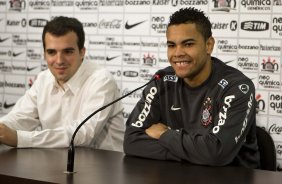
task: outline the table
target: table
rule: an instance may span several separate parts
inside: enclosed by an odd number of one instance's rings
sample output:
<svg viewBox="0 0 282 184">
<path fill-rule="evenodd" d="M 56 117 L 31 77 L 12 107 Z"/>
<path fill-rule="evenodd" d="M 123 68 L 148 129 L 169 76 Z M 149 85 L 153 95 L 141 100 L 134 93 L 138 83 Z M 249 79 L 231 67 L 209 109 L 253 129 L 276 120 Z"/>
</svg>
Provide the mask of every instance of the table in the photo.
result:
<svg viewBox="0 0 282 184">
<path fill-rule="evenodd" d="M 187 163 L 182 163 L 171 161 L 162 161 L 125 156 L 123 153 L 103 150 L 97 150 L 89 148 L 76 148 L 75 160 L 74 165 L 75 174 L 65 174 L 67 162 L 67 149 L 64 148 L 60 149 L 18 149 L 5 146 L 0 146 L 0 183 L 26 183 L 30 184 L 37 183 L 48 184 L 46 183 L 79 184 L 167 184 L 191 183 L 200 184 L 253 184 L 276 184 L 282 182 L 282 172 L 276 172 L 250 169 L 235 167 L 213 167 L 192 165 Z"/>
</svg>

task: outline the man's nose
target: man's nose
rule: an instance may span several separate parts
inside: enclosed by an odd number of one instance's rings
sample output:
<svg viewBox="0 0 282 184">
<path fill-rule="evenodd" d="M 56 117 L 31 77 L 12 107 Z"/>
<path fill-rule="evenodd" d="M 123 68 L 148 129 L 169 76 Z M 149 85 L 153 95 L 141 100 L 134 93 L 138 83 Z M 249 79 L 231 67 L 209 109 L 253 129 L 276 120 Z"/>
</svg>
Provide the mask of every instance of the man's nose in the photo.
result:
<svg viewBox="0 0 282 184">
<path fill-rule="evenodd" d="M 57 53 L 56 59 L 56 63 L 59 64 L 59 65 L 64 63 L 64 57 L 62 53 Z"/>
<path fill-rule="evenodd" d="M 176 46 L 175 49 L 174 55 L 177 56 L 182 56 L 184 54 L 184 50 L 183 46 L 179 45 L 181 46 Z"/>
</svg>

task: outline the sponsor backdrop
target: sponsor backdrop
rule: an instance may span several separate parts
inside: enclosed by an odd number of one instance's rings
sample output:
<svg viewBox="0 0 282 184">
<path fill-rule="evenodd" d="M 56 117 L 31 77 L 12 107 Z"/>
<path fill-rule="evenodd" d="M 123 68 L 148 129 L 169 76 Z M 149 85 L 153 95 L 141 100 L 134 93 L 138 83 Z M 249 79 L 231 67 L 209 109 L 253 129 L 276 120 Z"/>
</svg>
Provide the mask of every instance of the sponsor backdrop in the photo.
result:
<svg viewBox="0 0 282 184">
<path fill-rule="evenodd" d="M 8 113 L 16 102 L 33 83 L 38 73 L 47 68 L 43 56 L 41 37 L 42 28 L 49 20 L 58 15 L 73 16 L 79 19 L 85 27 L 86 37 L 87 59 L 105 66 L 113 74 L 119 85 L 123 95 L 143 84 L 151 78 L 154 72 L 169 65 L 166 55 L 166 43 L 165 32 L 170 14 L 182 7 L 193 6 L 206 12 L 212 23 L 213 34 L 216 39 L 216 45 L 213 55 L 218 57 L 229 65 L 239 69 L 252 79 L 256 87 L 257 113 L 257 122 L 259 126 L 263 126 L 271 135 L 275 141 L 279 168 L 282 169 L 282 94 L 281 90 L 282 74 L 281 70 L 282 24 L 282 0 L 142 0 L 0 0 L 0 116 Z M 123 100 L 124 108 L 124 118 L 127 118 L 134 105 L 141 96 L 141 89 Z"/>
</svg>

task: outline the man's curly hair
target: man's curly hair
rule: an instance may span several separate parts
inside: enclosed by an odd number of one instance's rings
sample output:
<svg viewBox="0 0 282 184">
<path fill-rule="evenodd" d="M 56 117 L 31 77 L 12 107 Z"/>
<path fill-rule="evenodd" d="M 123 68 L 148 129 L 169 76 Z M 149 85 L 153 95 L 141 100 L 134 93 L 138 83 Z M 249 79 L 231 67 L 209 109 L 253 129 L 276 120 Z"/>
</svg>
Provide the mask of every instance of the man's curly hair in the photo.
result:
<svg viewBox="0 0 282 184">
<path fill-rule="evenodd" d="M 201 33 L 205 40 L 206 40 L 211 36 L 212 36 L 211 26 L 211 22 L 210 22 L 208 17 L 201 11 L 192 7 L 188 7 L 190 8 L 182 8 L 177 11 L 170 16 L 170 21 L 169 19 L 168 27 L 172 25 L 176 25 L 183 24 L 192 23 L 196 24 L 196 26 L 197 30 Z"/>
</svg>

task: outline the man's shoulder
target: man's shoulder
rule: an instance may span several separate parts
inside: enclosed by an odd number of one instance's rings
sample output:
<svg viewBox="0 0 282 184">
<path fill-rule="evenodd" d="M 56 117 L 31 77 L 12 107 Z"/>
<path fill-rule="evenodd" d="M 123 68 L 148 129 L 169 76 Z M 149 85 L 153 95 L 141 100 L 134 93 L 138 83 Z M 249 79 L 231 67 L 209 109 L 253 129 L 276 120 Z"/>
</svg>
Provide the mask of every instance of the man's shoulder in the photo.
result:
<svg viewBox="0 0 282 184">
<path fill-rule="evenodd" d="M 252 80 L 248 77 L 242 72 L 236 68 L 233 67 L 228 65 L 222 61 L 217 58 L 213 58 L 215 74 L 216 74 L 219 80 L 224 79 L 228 80 L 229 81 L 239 82 L 242 81 L 250 81 Z"/>
<path fill-rule="evenodd" d="M 49 79 L 54 77 L 53 76 L 49 69 L 45 69 L 47 70 L 44 70 L 38 73 L 36 77 L 36 80 L 51 80 Z"/>
</svg>

